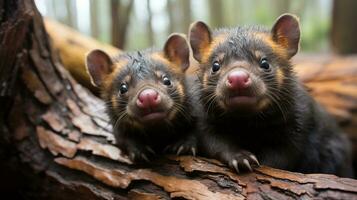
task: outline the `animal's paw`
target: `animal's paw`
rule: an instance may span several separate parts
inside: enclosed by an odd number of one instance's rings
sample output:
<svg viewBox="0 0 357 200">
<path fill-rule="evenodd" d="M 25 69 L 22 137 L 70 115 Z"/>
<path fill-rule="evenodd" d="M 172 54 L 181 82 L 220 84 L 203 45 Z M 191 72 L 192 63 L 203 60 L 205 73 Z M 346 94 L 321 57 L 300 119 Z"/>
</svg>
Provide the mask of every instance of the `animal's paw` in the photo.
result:
<svg viewBox="0 0 357 200">
<path fill-rule="evenodd" d="M 240 173 L 242 171 L 253 171 L 253 168 L 257 167 L 260 165 L 255 155 L 247 151 L 243 150 L 237 150 L 239 151 L 229 153 L 229 154 L 224 157 L 226 157 L 226 161 L 230 168 L 234 169 L 237 173 Z"/>
<path fill-rule="evenodd" d="M 167 146 L 164 151 L 169 153 L 173 153 L 177 155 L 191 155 L 196 156 L 197 150 L 197 143 L 195 139 L 191 138 L 192 139 L 186 139 L 180 140 L 177 142 L 173 144 Z"/>
<path fill-rule="evenodd" d="M 129 156 L 130 160 L 134 162 L 135 163 L 145 163 L 150 162 L 150 160 L 154 157 L 156 153 L 155 152 L 151 147 L 146 145 L 140 144 L 133 142 L 129 142 L 131 143 L 127 143 L 124 147 L 125 151 Z"/>
</svg>

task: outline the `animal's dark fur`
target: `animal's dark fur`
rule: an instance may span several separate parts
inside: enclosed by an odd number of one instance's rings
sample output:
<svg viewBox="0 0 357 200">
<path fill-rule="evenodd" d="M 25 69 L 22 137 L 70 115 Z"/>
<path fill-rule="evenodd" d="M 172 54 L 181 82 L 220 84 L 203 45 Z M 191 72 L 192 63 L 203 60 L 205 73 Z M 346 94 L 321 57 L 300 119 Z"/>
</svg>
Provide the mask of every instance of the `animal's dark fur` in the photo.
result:
<svg viewBox="0 0 357 200">
<path fill-rule="evenodd" d="M 207 61 L 201 61 L 199 75 L 202 87 L 200 90 L 201 100 L 207 114 L 202 132 L 199 138 L 199 151 L 202 155 L 218 159 L 234 168 L 232 160 L 238 161 L 238 167 L 245 167 L 241 160 L 248 159 L 252 164 L 251 154 L 241 149 L 249 151 L 256 155 L 261 164 L 292 171 L 307 173 L 328 173 L 343 176 L 352 176 L 350 154 L 350 146 L 346 137 L 338 127 L 336 123 L 309 95 L 297 79 L 292 66 L 288 58 L 283 56 L 277 52 L 285 49 L 275 49 L 262 35 L 270 36 L 270 30 L 257 26 L 215 30 L 212 34 L 212 40 L 221 35 L 225 35 L 224 39 L 209 52 L 209 57 Z M 213 61 L 220 54 L 224 54 L 221 70 L 225 70 L 233 63 L 237 61 L 245 61 L 249 66 L 245 68 L 262 82 L 261 86 L 266 87 L 269 95 L 265 94 L 265 98 L 269 99 L 269 104 L 261 109 L 253 111 L 242 111 L 223 107 L 218 103 L 221 99 L 211 97 L 216 95 L 219 80 L 224 78 L 224 74 L 213 74 L 211 70 Z M 259 69 L 258 60 L 254 51 L 261 51 L 268 59 L 272 69 L 267 72 Z M 277 75 L 279 69 L 282 74 L 282 81 L 280 84 Z M 205 77 L 209 78 L 205 82 Z M 233 66 L 238 68 L 241 66 Z"/>
<path fill-rule="evenodd" d="M 154 53 L 151 49 L 143 52 L 127 53 L 113 60 L 127 59 L 128 63 L 117 74 L 107 90 L 103 92 L 103 97 L 105 101 L 109 103 L 107 110 L 114 128 L 114 132 L 118 145 L 124 149 L 135 161 L 142 161 L 153 154 L 149 148 L 153 149 L 156 153 L 162 153 L 165 147 L 170 147 L 168 149 L 176 152 L 181 145 L 183 145 L 184 150 L 180 153 L 191 151 L 192 144 L 189 149 L 185 144 L 191 143 L 190 135 L 194 130 L 196 122 L 196 118 L 192 115 L 192 105 L 186 84 L 186 79 L 183 73 L 177 73 L 171 69 L 164 63 L 154 59 L 150 56 Z M 121 117 L 129 101 L 133 99 L 137 91 L 126 96 L 117 97 L 118 104 L 117 108 L 113 108 L 113 101 L 112 96 L 118 94 L 119 88 L 125 77 L 129 76 L 131 81 L 127 83 L 130 88 L 134 88 L 139 84 L 145 84 L 149 83 L 158 88 L 161 83 L 161 78 L 156 75 L 157 71 L 169 77 L 172 82 L 172 87 L 161 87 L 161 89 L 165 89 L 168 96 L 175 104 L 171 109 L 177 113 L 170 119 L 166 119 L 162 122 L 151 124 L 141 124 L 135 119 L 127 115 Z M 183 93 L 180 93 L 177 89 L 179 84 L 183 89 Z"/>
</svg>

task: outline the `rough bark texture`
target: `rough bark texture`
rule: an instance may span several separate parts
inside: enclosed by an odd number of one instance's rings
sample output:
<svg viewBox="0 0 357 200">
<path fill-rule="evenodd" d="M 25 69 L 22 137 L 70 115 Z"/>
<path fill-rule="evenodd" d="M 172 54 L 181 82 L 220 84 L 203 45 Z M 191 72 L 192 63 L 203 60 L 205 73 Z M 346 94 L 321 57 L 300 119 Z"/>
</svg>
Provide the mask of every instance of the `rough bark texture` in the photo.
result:
<svg viewBox="0 0 357 200">
<path fill-rule="evenodd" d="M 10 194 L 15 198 L 38 199 L 155 199 L 183 198 L 192 199 L 281 199 L 321 198 L 340 199 L 357 199 L 357 180 L 341 178 L 335 176 L 318 174 L 306 175 L 262 167 L 257 169 L 252 173 L 237 175 L 216 161 L 201 158 L 185 157 L 168 157 L 157 160 L 150 166 L 134 166 L 113 144 L 114 140 L 106 117 L 102 114 L 103 103 L 74 81 L 59 61 L 57 54 L 52 49 L 41 18 L 32 1 L 26 0 L 9 0 L 0 2 L 0 101 L 3 107 L 0 111 L 0 127 L 1 131 L 0 142 L 0 160 L 1 184 L 2 195 Z"/>
</svg>

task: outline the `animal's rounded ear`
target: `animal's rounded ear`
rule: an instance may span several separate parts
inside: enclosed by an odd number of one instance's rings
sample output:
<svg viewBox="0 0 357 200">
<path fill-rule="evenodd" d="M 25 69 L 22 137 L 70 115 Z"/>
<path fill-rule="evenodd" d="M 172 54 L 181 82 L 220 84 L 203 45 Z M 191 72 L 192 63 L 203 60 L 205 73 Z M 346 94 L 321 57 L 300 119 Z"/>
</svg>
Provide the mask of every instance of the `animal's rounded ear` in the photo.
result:
<svg viewBox="0 0 357 200">
<path fill-rule="evenodd" d="M 287 52 L 289 57 L 290 58 L 296 54 L 298 52 L 300 40 L 300 30 L 299 19 L 295 15 L 289 14 L 282 14 L 276 21 L 271 31 L 272 37 L 273 40 L 281 46 L 286 49 Z"/>
<path fill-rule="evenodd" d="M 189 56 L 190 52 L 188 43 L 187 42 L 186 38 L 184 35 L 178 34 L 174 33 L 176 34 L 171 34 L 167 40 L 164 46 L 164 54 L 167 59 L 175 64 L 175 66 L 180 67 L 180 70 L 184 72 L 185 71 L 186 71 L 190 64 L 189 60 Z"/>
<path fill-rule="evenodd" d="M 193 56 L 197 61 L 202 62 L 202 58 L 205 52 L 207 52 L 208 48 L 209 48 L 212 41 L 212 37 L 210 28 L 203 22 L 202 21 L 199 21 L 192 23 L 189 30 L 189 41 L 193 52 Z"/>
<path fill-rule="evenodd" d="M 113 69 L 113 63 L 109 55 L 103 51 L 98 49 L 97 49 L 90 51 L 86 56 L 86 63 L 87 72 L 89 75 L 91 79 L 92 84 L 98 87 L 101 86 L 105 77 L 111 73 Z"/>
</svg>

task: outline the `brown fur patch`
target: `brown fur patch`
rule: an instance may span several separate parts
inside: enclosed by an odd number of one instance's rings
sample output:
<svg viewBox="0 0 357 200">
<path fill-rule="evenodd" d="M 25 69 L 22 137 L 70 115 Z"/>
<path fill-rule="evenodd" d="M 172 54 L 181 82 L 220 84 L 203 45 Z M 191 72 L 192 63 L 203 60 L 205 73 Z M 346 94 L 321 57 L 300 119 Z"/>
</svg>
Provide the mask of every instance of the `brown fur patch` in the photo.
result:
<svg viewBox="0 0 357 200">
<path fill-rule="evenodd" d="M 258 105 L 258 110 L 261 110 L 265 108 L 271 103 L 269 99 L 267 98 L 265 98 L 261 100 Z"/>
<path fill-rule="evenodd" d="M 280 45 L 273 41 L 272 36 L 269 34 L 258 32 L 253 34 L 255 35 L 255 36 L 263 41 L 270 46 L 277 55 L 286 59 L 288 59 L 288 53 L 285 48 L 285 47 Z"/>
<path fill-rule="evenodd" d="M 113 109 L 117 109 L 118 107 L 118 103 L 116 97 L 117 99 L 117 95 L 112 95 L 111 100 L 111 104 L 112 102 Z"/>
<path fill-rule="evenodd" d="M 278 68 L 277 71 L 276 76 L 278 84 L 281 85 L 283 84 L 285 76 L 284 73 L 281 68 Z"/>
<path fill-rule="evenodd" d="M 262 53 L 263 52 L 256 50 L 258 51 L 254 51 L 255 58 L 260 59 L 265 55 Z"/>
<path fill-rule="evenodd" d="M 169 122 L 170 121 L 174 119 L 178 111 L 176 110 L 178 109 L 174 109 L 169 113 L 168 118 Z"/>
<path fill-rule="evenodd" d="M 180 102 L 183 102 L 184 100 L 185 95 L 184 90 L 184 88 L 182 84 L 178 82 L 177 87 L 176 85 L 177 91 L 179 94 L 180 98 Z"/>
<path fill-rule="evenodd" d="M 128 64 L 128 60 L 124 59 L 123 59 L 118 62 L 114 63 L 114 68 L 113 72 L 106 77 L 103 83 L 103 89 L 106 90 L 108 89 L 116 76 L 118 75 L 123 68 L 124 67 Z"/>
<path fill-rule="evenodd" d="M 182 73 L 182 70 L 180 65 L 174 64 L 174 63 L 169 61 L 164 55 L 162 52 L 158 52 L 160 53 L 154 53 L 150 55 L 152 59 L 153 59 L 164 64 L 164 65 L 168 66 L 168 68 L 172 71 L 177 74 Z"/>
<path fill-rule="evenodd" d="M 203 86 L 206 87 L 208 83 L 209 76 L 209 72 L 208 72 L 204 73 L 204 74 L 202 82 Z"/>
<path fill-rule="evenodd" d="M 210 45 L 208 46 L 203 47 L 201 48 L 200 46 L 200 51 L 202 55 L 202 63 L 206 63 L 211 55 L 213 50 L 220 44 L 224 42 L 227 38 L 228 37 L 228 33 L 222 33 L 213 38 L 213 39 Z"/>
</svg>

